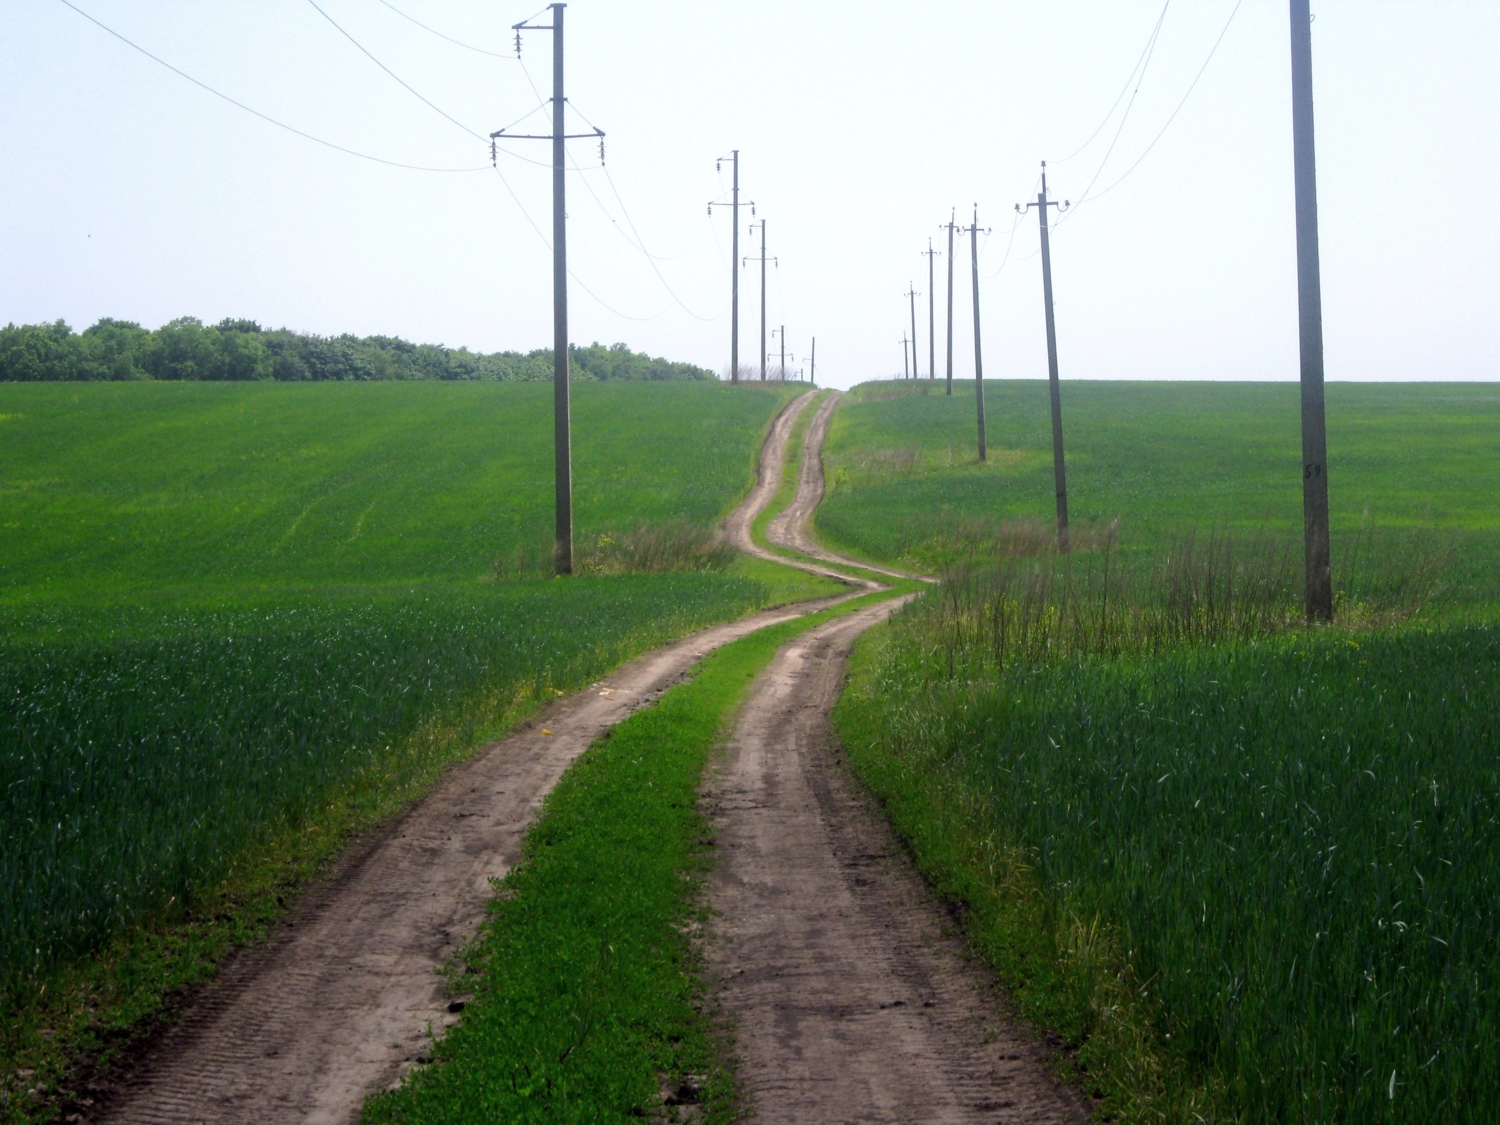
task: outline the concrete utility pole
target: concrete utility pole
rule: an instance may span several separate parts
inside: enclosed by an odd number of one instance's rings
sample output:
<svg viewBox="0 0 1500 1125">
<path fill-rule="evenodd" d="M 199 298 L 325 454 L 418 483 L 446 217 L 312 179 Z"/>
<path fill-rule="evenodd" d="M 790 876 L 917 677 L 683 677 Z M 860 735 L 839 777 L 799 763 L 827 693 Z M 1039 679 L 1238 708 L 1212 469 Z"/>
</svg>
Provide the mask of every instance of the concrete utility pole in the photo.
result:
<svg viewBox="0 0 1500 1125">
<path fill-rule="evenodd" d="M 1043 160 L 1040 191 L 1036 202 L 1027 204 L 1024 211 L 1018 203 L 1016 211 L 1022 215 L 1033 206 L 1037 207 L 1039 215 L 1047 348 L 1048 352 L 1049 380 L 1059 552 L 1066 554 L 1069 550 L 1068 514 L 1064 451 L 1055 327 L 1047 207 L 1054 206 L 1066 211 L 1070 202 L 1048 202 L 1045 173 L 1046 164 Z"/>
<path fill-rule="evenodd" d="M 728 159 L 732 161 L 733 175 L 733 184 L 730 204 L 733 224 L 731 269 L 732 275 L 731 349 L 731 382 L 737 385 L 739 373 L 738 357 L 739 353 L 738 337 L 739 321 L 739 285 L 741 264 L 739 248 L 739 235 L 738 212 L 741 205 L 739 181 L 739 150 L 733 150 L 729 157 L 721 157 L 716 164 L 716 171 L 721 169 L 723 160 Z M 709 202 L 708 211 L 711 217 L 713 205 L 725 206 L 722 201 Z M 753 217 L 755 213 L 755 205 L 752 200 L 749 204 Z"/>
<path fill-rule="evenodd" d="M 1290 0 L 1295 201 L 1298 285 L 1305 560 L 1305 607 L 1310 622 L 1331 622 L 1333 618 L 1325 414 L 1324 375 L 1316 181 L 1309 0 Z"/>
<path fill-rule="evenodd" d="M 924 253 L 929 259 L 929 382 L 935 381 L 935 306 L 934 257 L 941 253 L 933 249 L 932 242 L 929 236 L 929 247 Z"/>
<path fill-rule="evenodd" d="M 908 362 L 908 341 L 905 332 L 903 331 L 902 343 L 903 349 L 903 380 L 910 378 Z"/>
<path fill-rule="evenodd" d="M 814 336 L 811 341 L 811 348 L 809 364 L 809 381 L 811 385 L 815 387 L 815 367 L 816 345 L 816 339 Z"/>
<path fill-rule="evenodd" d="M 780 262 L 774 258 L 768 259 L 766 252 L 766 222 L 763 218 L 759 223 L 762 243 L 760 257 L 756 259 L 747 257 L 744 261 L 759 260 L 761 268 L 760 335 L 760 381 L 765 383 L 767 376 L 767 338 L 766 309 L 766 264 L 768 260 Z M 751 229 L 757 224 L 751 223 Z"/>
<path fill-rule="evenodd" d="M 780 351 L 779 377 L 784 383 L 786 376 L 785 325 L 781 325 L 776 329 L 772 329 L 772 336 L 779 336 L 781 342 Z"/>
<path fill-rule="evenodd" d="M 553 21 L 551 25 L 536 25 L 525 22 L 516 24 L 518 54 L 521 30 L 553 30 L 553 69 L 552 132 L 549 136 L 508 134 L 502 129 L 491 134 L 492 158 L 496 139 L 539 139 L 552 141 L 553 191 L 554 343 L 555 566 L 558 575 L 571 575 L 573 566 L 568 318 L 567 294 L 565 170 L 565 140 L 574 138 L 604 138 L 603 130 L 571 135 L 565 133 L 564 57 L 564 2 L 549 5 Z"/>
<path fill-rule="evenodd" d="M 954 232 L 956 228 L 954 214 L 950 214 L 950 222 L 945 224 L 948 234 L 947 269 L 947 333 L 946 356 L 946 394 L 951 397 L 953 384 L 953 306 Z"/>
<path fill-rule="evenodd" d="M 911 313 L 911 378 L 916 379 L 919 375 L 919 371 L 917 351 L 917 342 L 918 338 L 916 329 L 915 296 L 919 295 L 914 289 L 914 284 L 909 282 L 909 293 Z"/>
<path fill-rule="evenodd" d="M 986 431 L 982 373 L 982 358 L 980 324 L 979 281 L 977 266 L 977 236 L 980 230 L 977 225 L 977 208 L 976 204 L 973 223 L 967 229 L 971 236 L 971 253 L 976 396 L 978 450 L 978 460 L 984 463 L 987 459 Z"/>
</svg>

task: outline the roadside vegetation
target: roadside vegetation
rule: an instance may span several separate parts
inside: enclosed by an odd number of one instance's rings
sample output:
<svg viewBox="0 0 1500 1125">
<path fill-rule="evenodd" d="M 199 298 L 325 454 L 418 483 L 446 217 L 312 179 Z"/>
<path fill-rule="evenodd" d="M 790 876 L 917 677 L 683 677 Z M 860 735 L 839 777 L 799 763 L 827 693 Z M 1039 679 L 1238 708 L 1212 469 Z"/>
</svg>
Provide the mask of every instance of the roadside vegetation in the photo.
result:
<svg viewBox="0 0 1500 1125">
<path fill-rule="evenodd" d="M 462 1021 L 434 1044 L 430 1065 L 420 1068 L 398 1091 L 370 1099 L 363 1120 L 374 1123 L 614 1121 L 643 1118 L 728 1122 L 736 1116 L 734 1082 L 701 976 L 702 874 L 712 865 L 712 829 L 697 808 L 697 789 L 706 763 L 755 677 L 790 638 L 869 601 L 869 597 L 759 631 L 708 656 L 690 681 L 668 691 L 653 708 L 634 714 L 588 751 L 561 780 L 527 837 L 525 857 L 499 885 L 487 926 L 451 968 L 450 985 L 463 1006 Z"/>
<path fill-rule="evenodd" d="M 1070 491 L 1081 528 L 1071 557 L 1052 551 L 1049 461 L 1027 468 L 1047 439 L 1044 386 L 1031 440 L 994 439 L 990 469 L 933 452 L 945 424 L 956 442 L 972 434 L 972 406 L 867 387 L 840 422 L 835 491 L 819 520 L 842 545 L 888 561 L 931 560 L 946 581 L 862 642 L 836 720 L 855 767 L 880 797 L 939 892 L 959 906 L 966 935 L 1032 1021 L 1068 1044 L 1060 1062 L 1101 1098 L 1099 1114 L 1121 1121 L 1489 1121 L 1500 1112 L 1500 939 L 1484 920 L 1498 913 L 1500 631 L 1492 622 L 1498 575 L 1488 551 L 1500 510 L 1481 484 L 1493 470 L 1493 388 L 1329 386 L 1330 447 L 1342 467 L 1335 511 L 1358 504 L 1359 521 L 1334 522 L 1339 625 L 1311 630 L 1302 623 L 1295 479 L 1277 485 L 1260 462 L 1296 440 L 1295 414 L 1281 427 L 1239 408 L 1296 388 L 1148 388 L 1152 401 L 1130 404 L 1128 387 L 1074 387 Z M 1004 385 L 988 398 L 994 435 L 1011 433 L 1006 404 L 1032 390 Z M 868 528 L 855 516 L 885 504 L 895 517 Z"/>
<path fill-rule="evenodd" d="M 0 991 L 7 1016 L 0 1053 L 7 1113 L 47 1115 L 69 1060 L 114 1049 L 175 990 L 208 974 L 231 942 L 254 939 L 304 879 L 354 831 L 409 802 L 449 763 L 541 702 L 687 630 L 777 601 L 829 592 L 835 586 L 717 551 L 707 531 L 747 491 L 764 429 L 791 392 L 734 391 L 709 384 L 581 384 L 574 397 L 578 540 L 595 571 L 562 583 L 542 575 L 550 550 L 550 388 L 492 383 L 457 386 L 10 385 L 0 393 L 0 880 Z"/>
<path fill-rule="evenodd" d="M 985 382 L 989 462 L 976 462 L 973 383 L 956 380 L 953 398 L 945 397 L 942 383 L 866 383 L 844 397 L 834 415 L 825 456 L 830 490 L 815 520 L 823 541 L 844 552 L 928 572 L 1006 553 L 1028 525 L 1044 544 L 1052 539 L 1054 504 L 1047 388 L 1043 380 Z M 1300 462 L 1297 385 L 1290 383 L 1154 383 L 1066 381 L 1062 386 L 1070 512 L 1075 536 L 1097 541 L 1112 529 L 1119 552 L 1165 552 L 1185 532 L 1224 533 L 1301 552 L 1301 495 L 1295 468 Z M 1500 393 L 1493 384 L 1328 384 L 1327 391 L 1335 566 L 1357 552 L 1369 558 L 1406 553 L 1414 534 L 1446 542 L 1445 589 L 1454 598 L 1483 601 L 1495 597 L 1493 559 L 1500 554 L 1500 448 Z"/>
</svg>

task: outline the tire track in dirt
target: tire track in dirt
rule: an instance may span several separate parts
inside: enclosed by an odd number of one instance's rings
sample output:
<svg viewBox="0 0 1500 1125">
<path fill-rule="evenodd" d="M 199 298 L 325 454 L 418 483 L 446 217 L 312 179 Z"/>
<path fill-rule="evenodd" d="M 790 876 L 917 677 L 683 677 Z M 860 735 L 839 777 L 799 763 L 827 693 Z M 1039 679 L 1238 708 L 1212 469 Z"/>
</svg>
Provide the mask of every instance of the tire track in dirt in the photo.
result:
<svg viewBox="0 0 1500 1125">
<path fill-rule="evenodd" d="M 265 943 L 235 953 L 216 977 L 112 1088 L 98 1089 L 94 1120 L 136 1123 L 336 1123 L 357 1121 L 366 1095 L 396 1084 L 427 1051 L 430 1036 L 455 1020 L 439 969 L 483 921 L 492 879 L 502 877 L 520 857 L 524 836 L 546 795 L 573 760 L 603 733 L 679 681 L 711 650 L 754 631 L 857 595 L 775 609 L 705 630 L 636 659 L 589 689 L 558 701 L 517 730 L 455 768 L 419 804 L 354 845 L 300 898 Z M 746 530 L 774 493 L 781 474 L 787 432 L 812 395 L 804 395 L 782 410 L 763 449 L 757 486 L 728 522 Z"/>
<path fill-rule="evenodd" d="M 732 741 L 703 790 L 702 808 L 715 824 L 719 858 L 708 885 L 713 916 L 706 951 L 723 1010 L 734 1024 L 738 1079 L 746 1097 L 748 1122 L 1083 1123 L 1089 1118 L 1080 1097 L 1047 1074 L 1039 1045 L 1004 1014 L 990 976 L 964 957 L 962 944 L 871 797 L 855 780 L 838 747 L 829 716 L 843 686 L 849 652 L 860 633 L 885 620 L 904 599 L 892 599 L 820 626 L 785 646 L 755 686 L 737 721 Z M 822 494 L 821 455 L 832 399 L 817 414 L 806 438 L 797 501 L 767 529 L 772 540 L 830 561 L 862 566 L 820 549 L 810 536 L 807 522 Z"/>
</svg>

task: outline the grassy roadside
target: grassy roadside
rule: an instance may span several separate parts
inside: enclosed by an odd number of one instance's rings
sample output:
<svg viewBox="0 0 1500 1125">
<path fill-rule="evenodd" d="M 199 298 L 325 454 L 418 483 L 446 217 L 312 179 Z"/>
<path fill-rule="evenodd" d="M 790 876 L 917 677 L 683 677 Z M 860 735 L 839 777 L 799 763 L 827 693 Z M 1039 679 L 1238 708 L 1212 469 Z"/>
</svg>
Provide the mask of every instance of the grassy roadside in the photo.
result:
<svg viewBox="0 0 1500 1125">
<path fill-rule="evenodd" d="M 1178 648 L 1114 659 L 1064 657 L 978 676 L 972 660 L 947 673 L 939 646 L 919 631 L 924 607 L 863 639 L 834 719 L 855 768 L 876 793 L 938 892 L 961 906 L 969 945 L 1001 975 L 1023 1015 L 1066 1040 L 1110 1121 L 1494 1121 L 1500 1078 L 1495 931 L 1477 922 L 1497 912 L 1494 751 L 1500 731 L 1492 704 L 1500 684 L 1500 637 L 1492 624 L 1292 633 L 1255 642 Z"/>
<path fill-rule="evenodd" d="M 397 1091 L 370 1099 L 363 1120 L 373 1123 L 467 1122 L 481 1120 L 575 1122 L 678 1115 L 677 1106 L 693 1106 L 693 1120 L 724 1123 L 734 1117 L 734 1081 L 718 1051 L 713 1017 L 705 1014 L 696 933 L 703 916 L 700 875 L 712 864 L 711 829 L 696 808 L 696 790 L 705 764 L 754 679 L 789 638 L 890 594 L 882 592 L 758 632 L 716 652 L 701 664 L 692 680 L 667 692 L 654 708 L 635 714 L 589 750 L 561 780 L 528 836 L 525 857 L 500 885 L 486 930 L 464 953 L 451 979 L 455 993 L 466 1002 L 461 1022 L 433 1047 L 433 1060 Z"/>
<path fill-rule="evenodd" d="M 23 530 L 0 539 L 0 932 L 1 936 L 0 1121 L 53 1120 L 223 961 L 229 949 L 257 941 L 307 882 L 357 834 L 420 798 L 443 771 L 547 700 L 688 631 L 773 605 L 836 593 L 839 585 L 752 558 L 712 573 L 585 575 L 565 584 L 527 575 L 486 577 L 505 558 L 526 556 L 528 522 L 545 491 L 532 471 L 543 445 L 543 399 L 525 388 L 267 390 L 260 388 L 0 388 L 19 402 L 0 461 L 0 524 Z M 580 537 L 678 521 L 711 525 L 743 492 L 754 455 L 784 395 L 752 397 L 656 388 L 589 391 L 583 457 L 589 464 Z M 694 442 L 659 449 L 660 417 L 687 408 L 699 418 Z"/>
</svg>

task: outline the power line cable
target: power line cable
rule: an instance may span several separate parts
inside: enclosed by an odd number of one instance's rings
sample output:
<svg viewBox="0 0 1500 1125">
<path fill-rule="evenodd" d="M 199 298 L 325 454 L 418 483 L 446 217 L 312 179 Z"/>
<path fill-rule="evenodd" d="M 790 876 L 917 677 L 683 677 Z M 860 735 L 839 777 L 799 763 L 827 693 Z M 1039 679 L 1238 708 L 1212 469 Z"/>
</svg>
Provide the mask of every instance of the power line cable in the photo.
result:
<svg viewBox="0 0 1500 1125">
<path fill-rule="evenodd" d="M 471 129 L 439 107 L 408 84 L 377 58 L 340 25 L 314 0 L 306 0 L 310 5 L 359 50 L 383 71 L 409 92 L 441 116 L 465 132 L 482 141 L 490 140 L 489 138 Z"/>
<path fill-rule="evenodd" d="M 274 118 L 210 86 L 149 51 L 80 8 L 69 0 L 58 0 L 65 6 L 136 51 L 214 96 L 276 127 L 328 148 L 369 161 L 398 168 L 428 172 L 453 173 L 482 172 L 487 166 L 456 168 L 445 168 L 414 165 L 387 159 L 358 151 L 318 137 Z"/>
<path fill-rule="evenodd" d="M 670 306 L 659 313 L 643 317 L 633 316 L 614 308 L 592 291 L 577 275 L 570 266 L 567 271 L 568 275 L 587 294 L 602 307 L 608 311 L 624 319 L 640 322 L 655 320 L 666 314 Z M 496 166 L 493 170 L 528 223 L 550 253 L 552 246 L 551 242 L 532 218 L 519 197 L 504 176 Z"/>
<path fill-rule="evenodd" d="M 1066 163 L 1082 153 L 1106 126 L 1136 78 L 1137 73 L 1153 51 L 1171 0 L 1167 0 L 1141 54 L 1112 106 L 1100 123 L 1081 146 L 1068 156 L 1052 163 L 1056 164 Z"/>
<path fill-rule="evenodd" d="M 1142 85 L 1156 46 L 1159 41 L 1159 34 L 1166 12 L 1165 6 L 1160 18 L 1147 45 L 1147 49 L 1139 69 L 1139 76 L 1109 147 L 1090 181 L 1082 194 L 1082 198 L 1087 198 L 1089 192 L 1102 174 L 1120 139 Z M 1062 221 L 1060 216 L 1058 226 Z"/>
<path fill-rule="evenodd" d="M 706 322 L 718 319 L 721 314 L 705 317 L 692 310 L 680 299 L 667 281 L 657 265 L 658 256 L 653 254 L 648 250 L 606 165 L 601 164 L 606 178 L 629 228 L 635 237 L 635 241 L 626 240 L 644 255 L 658 279 L 676 304 L 695 319 Z M 590 128 L 598 129 L 575 105 L 574 110 Z M 592 196 L 594 194 L 587 177 L 582 177 Z M 595 194 L 594 197 L 608 217 L 608 212 Z"/>
<path fill-rule="evenodd" d="M 1142 163 L 1162 137 L 1178 115 L 1203 75 L 1228 31 L 1244 0 L 1236 0 L 1234 8 L 1200 69 L 1180 101 L 1161 129 L 1138 159 L 1116 180 L 1106 188 L 1091 196 L 1087 194 L 1073 205 L 1074 209 L 1081 204 L 1103 196 L 1118 186 Z M 1056 225 L 1060 226 L 1063 220 L 1059 219 Z"/>
<path fill-rule="evenodd" d="M 501 58 L 509 60 L 516 57 L 508 53 L 502 54 L 477 47 L 453 38 L 423 23 L 385 0 L 377 1 L 398 15 L 426 31 L 457 46 L 485 55 L 496 58 Z"/>
</svg>

